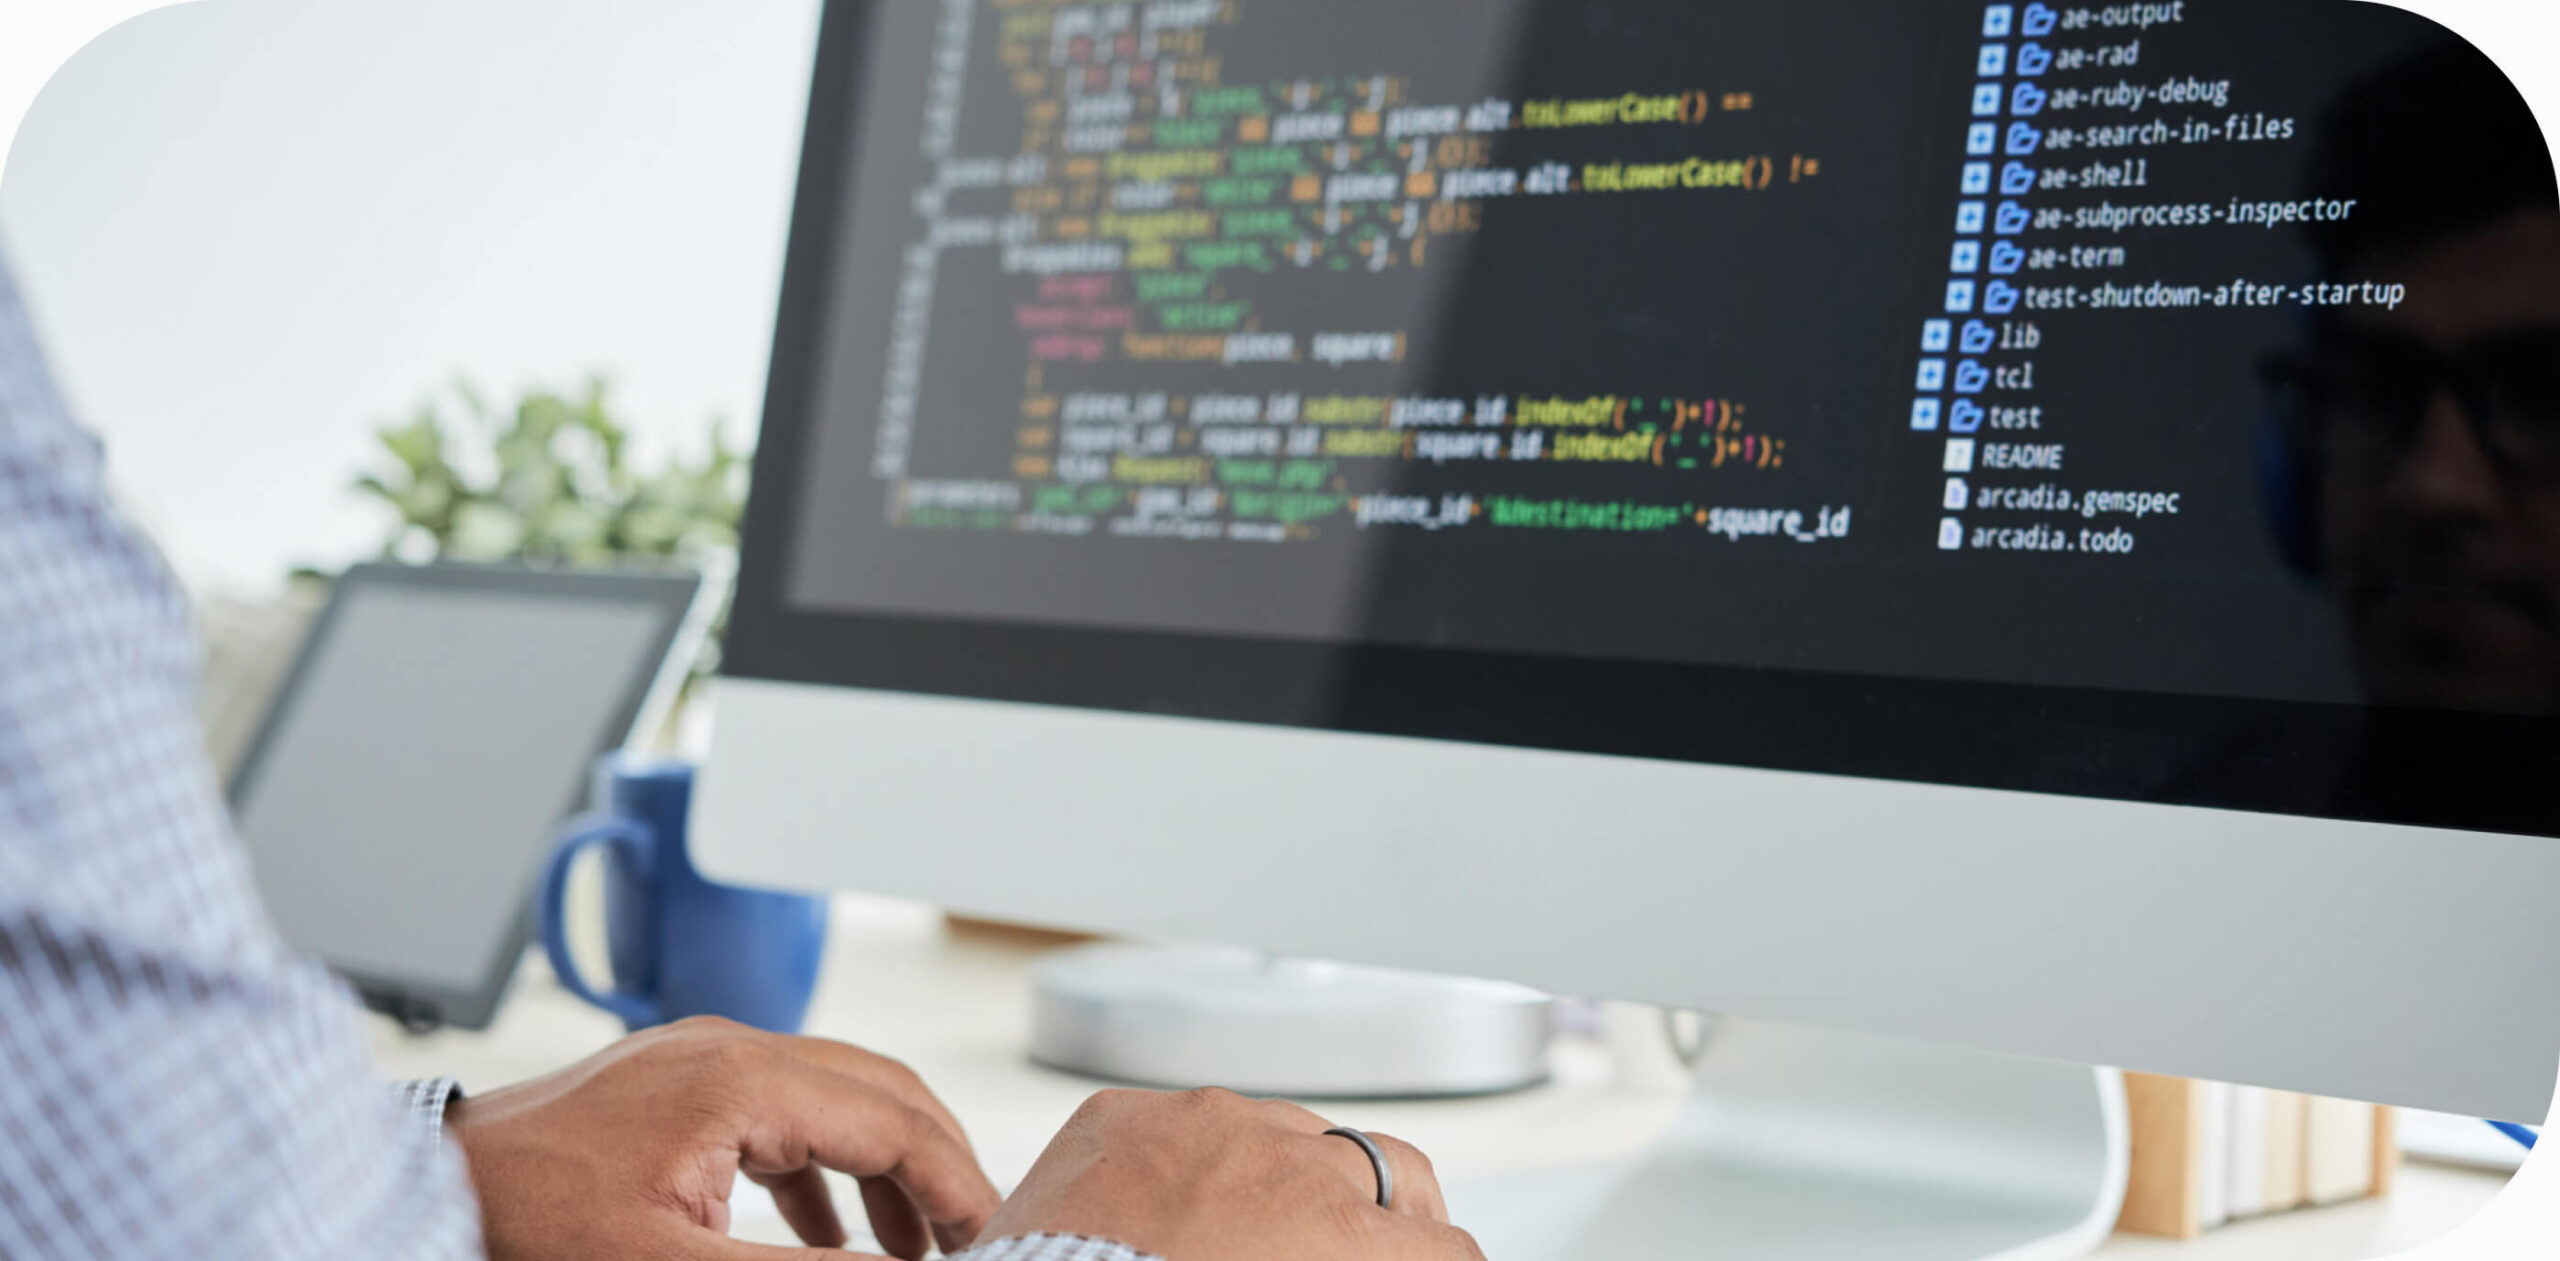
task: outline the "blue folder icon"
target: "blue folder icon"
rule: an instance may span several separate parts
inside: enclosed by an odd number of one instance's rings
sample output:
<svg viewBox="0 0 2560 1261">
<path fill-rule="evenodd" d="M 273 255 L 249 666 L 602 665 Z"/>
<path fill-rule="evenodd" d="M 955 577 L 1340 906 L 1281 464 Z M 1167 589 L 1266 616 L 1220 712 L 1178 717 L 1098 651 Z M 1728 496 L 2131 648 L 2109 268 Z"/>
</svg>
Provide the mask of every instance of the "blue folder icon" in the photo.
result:
<svg viewBox="0 0 2560 1261">
<path fill-rule="evenodd" d="M 2042 131 L 2024 122 L 2015 122 L 2008 130 L 2006 140 L 2006 152 L 2014 156 L 2023 156 L 2035 153 L 2039 148 L 2042 138 Z"/>
<path fill-rule="evenodd" d="M 1957 365 L 1954 388 L 1960 394 L 1979 394 L 1990 384 L 1990 371 L 1976 360 L 1964 360 Z"/>
<path fill-rule="evenodd" d="M 1994 330 L 1982 320 L 1968 320 L 1962 331 L 1960 349 L 1963 354 L 1974 355 L 1986 352 L 1992 348 L 1995 338 Z"/>
<path fill-rule="evenodd" d="M 2007 281 L 1992 281 L 1984 292 L 1984 311 L 1996 315 L 2005 315 L 2015 311 L 2020 299 L 2019 290 Z"/>
<path fill-rule="evenodd" d="M 1989 265 L 1992 272 L 1999 275 L 2012 275 L 2021 270 L 2025 257 L 2023 249 L 2013 242 L 2002 241 L 1995 243 L 1990 255 Z"/>
<path fill-rule="evenodd" d="M 2027 208 L 2015 201 L 2003 201 L 1995 214 L 1994 229 L 1998 235 L 2016 235 L 2026 231 L 2031 221 L 2031 215 Z"/>
<path fill-rule="evenodd" d="M 2047 94 L 2044 89 L 2033 83 L 2022 82 L 2017 85 L 2011 95 L 2011 113 L 2022 118 L 2039 114 L 2047 102 Z"/>
<path fill-rule="evenodd" d="M 2038 43 L 2030 42 L 2023 45 L 2018 53 L 2017 66 L 2018 74 L 2023 77 L 2033 77 L 2042 75 L 2050 69 L 2053 61 L 2053 53 Z"/>
<path fill-rule="evenodd" d="M 2037 178 L 2035 169 L 2023 162 L 2013 160 L 2006 164 L 2001 172 L 2000 189 L 2002 195 L 2013 197 L 2024 195 L 2032 190 Z"/>
<path fill-rule="evenodd" d="M 2022 29 L 2023 34 L 2030 37 L 2039 37 L 2051 34 L 2055 28 L 2058 18 L 2057 11 L 2042 3 L 2029 3 L 2025 8 Z"/>
<path fill-rule="evenodd" d="M 1961 434 L 1978 432 L 1986 416 L 1985 410 L 1980 404 L 1968 399 L 1958 399 L 1948 414 L 1949 430 Z"/>
</svg>

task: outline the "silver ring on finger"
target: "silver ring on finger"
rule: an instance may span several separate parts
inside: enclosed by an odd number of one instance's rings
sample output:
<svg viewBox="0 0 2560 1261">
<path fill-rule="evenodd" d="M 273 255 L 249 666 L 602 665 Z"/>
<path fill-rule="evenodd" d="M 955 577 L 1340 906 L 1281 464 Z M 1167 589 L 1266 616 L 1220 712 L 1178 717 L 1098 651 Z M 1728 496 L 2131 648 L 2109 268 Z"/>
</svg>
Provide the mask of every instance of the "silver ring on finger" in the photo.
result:
<svg viewBox="0 0 2560 1261">
<path fill-rule="evenodd" d="M 1377 1186 L 1376 1202 L 1380 1208 L 1392 1210 L 1394 1201 L 1394 1180 L 1391 1166 L 1384 1150 L 1376 1141 L 1363 1131 L 1345 1126 L 1337 1126 L 1325 1131 L 1325 1135 L 1344 1138 L 1358 1145 L 1368 1157 L 1374 1170 Z"/>
</svg>

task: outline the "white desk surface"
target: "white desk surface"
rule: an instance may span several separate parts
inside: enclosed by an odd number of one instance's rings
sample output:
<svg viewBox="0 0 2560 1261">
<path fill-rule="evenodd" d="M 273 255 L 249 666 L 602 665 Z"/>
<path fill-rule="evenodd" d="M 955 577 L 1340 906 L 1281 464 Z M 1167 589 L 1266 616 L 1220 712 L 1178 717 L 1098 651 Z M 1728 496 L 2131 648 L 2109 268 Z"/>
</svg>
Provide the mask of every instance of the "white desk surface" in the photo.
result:
<svg viewBox="0 0 2560 1261">
<path fill-rule="evenodd" d="M 998 1186 L 1011 1187 L 1095 1083 L 1035 1067 L 1027 1061 L 1029 945 L 948 935 L 935 911 L 903 903 L 849 896 L 839 902 L 809 1032 L 856 1043 L 904 1061 L 921 1073 L 962 1120 Z M 1405 1137 L 1431 1153 L 1445 1181 L 1620 1157 L 1640 1150 L 1680 1107 L 1683 1090 L 1660 1072 L 1630 1084 L 1597 1042 L 1569 1042 L 1559 1049 L 1556 1080 L 1545 1088 L 1493 1100 L 1323 1106 L 1332 1119 Z M 2190 1244 L 2119 1235 L 2100 1255 L 2109 1258 L 2179 1258 L 2183 1261 L 2367 1261 L 2431 1241 L 2475 1213 L 2504 1185 L 2504 1176 L 2413 1163 L 2388 1199 L 2237 1224 Z M 407 1037 L 385 1020 L 373 1019 L 375 1061 L 385 1075 L 402 1078 L 449 1075 L 480 1091 L 556 1070 L 609 1044 L 621 1033 L 617 1022 L 561 991 L 538 959 L 530 959 L 491 1031 Z M 736 1234 L 769 1242 L 792 1241 L 770 1208 L 739 1203 Z M 1501 1258 L 1500 1240 L 1484 1239 L 1488 1256 Z"/>
</svg>

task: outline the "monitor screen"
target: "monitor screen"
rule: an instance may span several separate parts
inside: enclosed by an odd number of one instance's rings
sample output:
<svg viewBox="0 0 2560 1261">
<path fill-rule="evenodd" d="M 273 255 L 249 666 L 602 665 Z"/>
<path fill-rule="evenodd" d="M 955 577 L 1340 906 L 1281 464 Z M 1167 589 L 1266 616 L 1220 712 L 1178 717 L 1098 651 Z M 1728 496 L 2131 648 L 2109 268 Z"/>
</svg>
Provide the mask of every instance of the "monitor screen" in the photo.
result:
<svg viewBox="0 0 2560 1261">
<path fill-rule="evenodd" d="M 1651 756 L 2520 831 L 2560 831 L 2550 716 L 2560 708 L 2560 213 L 2549 150 L 2526 105 L 2487 58 L 2421 17 L 2345 0 L 2186 0 L 2094 5 L 1858 0 L 1194 0 L 837 4 L 829 12 L 732 668 L 764 677 Z"/>
</svg>

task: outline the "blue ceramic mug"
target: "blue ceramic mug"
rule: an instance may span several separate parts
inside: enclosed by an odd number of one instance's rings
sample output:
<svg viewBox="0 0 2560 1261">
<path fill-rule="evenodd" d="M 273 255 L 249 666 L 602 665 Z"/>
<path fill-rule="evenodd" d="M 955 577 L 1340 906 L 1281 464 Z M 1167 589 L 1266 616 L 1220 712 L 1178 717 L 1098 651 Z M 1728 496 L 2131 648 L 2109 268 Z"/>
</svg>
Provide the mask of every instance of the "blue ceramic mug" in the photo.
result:
<svg viewBox="0 0 2560 1261">
<path fill-rule="evenodd" d="M 690 765 L 612 758 L 598 769 L 598 811 L 571 822 L 557 843 L 544 877 L 539 908 L 543 944 L 556 975 L 578 997 L 619 1017 L 633 1031 L 697 1015 L 715 1015 L 774 1032 L 799 1032 L 814 990 L 826 929 L 829 904 L 821 898 L 712 884 L 694 869 L 685 840 L 694 773 Z M 613 986 L 600 993 L 582 976 L 568 950 L 562 912 L 569 874 L 578 856 L 597 848 L 605 864 L 607 929 Z"/>
</svg>

